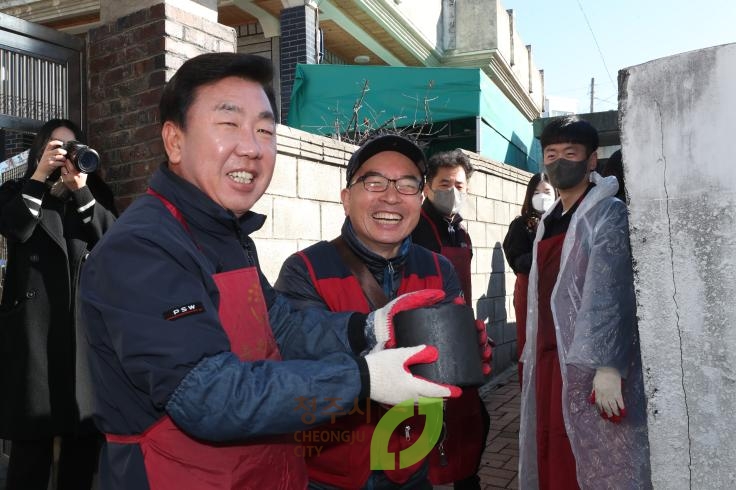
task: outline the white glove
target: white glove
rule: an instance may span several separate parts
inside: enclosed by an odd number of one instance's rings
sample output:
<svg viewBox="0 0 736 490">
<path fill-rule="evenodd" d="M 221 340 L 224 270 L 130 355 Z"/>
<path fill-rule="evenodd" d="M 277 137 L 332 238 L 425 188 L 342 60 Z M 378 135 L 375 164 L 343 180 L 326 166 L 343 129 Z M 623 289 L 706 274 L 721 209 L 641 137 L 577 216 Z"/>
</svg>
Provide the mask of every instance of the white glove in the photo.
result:
<svg viewBox="0 0 736 490">
<path fill-rule="evenodd" d="M 402 311 L 429 306 L 439 302 L 446 296 L 443 290 L 426 289 L 404 294 L 396 298 L 381 308 L 375 310 L 369 314 L 366 320 L 366 329 L 372 333 L 376 340 L 376 345 L 372 348 L 371 353 L 378 352 L 386 348 L 391 348 L 396 346 L 393 320 L 394 315 Z"/>
<path fill-rule="evenodd" d="M 412 347 L 391 349 L 369 354 L 365 356 L 370 378 L 370 398 L 376 402 L 395 405 L 410 399 L 417 401 L 419 397 L 435 398 L 458 397 L 462 392 L 458 386 L 434 383 L 414 376 L 409 370 L 409 365 L 434 362 L 438 357 L 438 350 L 432 346 L 419 345 Z"/>
<path fill-rule="evenodd" d="M 601 415 L 605 414 L 604 418 L 609 418 L 613 416 L 625 416 L 625 408 L 622 396 L 621 383 L 621 375 L 617 369 L 610 367 L 600 367 L 596 371 L 593 381 L 593 392 L 591 397 L 598 408 Z"/>
</svg>

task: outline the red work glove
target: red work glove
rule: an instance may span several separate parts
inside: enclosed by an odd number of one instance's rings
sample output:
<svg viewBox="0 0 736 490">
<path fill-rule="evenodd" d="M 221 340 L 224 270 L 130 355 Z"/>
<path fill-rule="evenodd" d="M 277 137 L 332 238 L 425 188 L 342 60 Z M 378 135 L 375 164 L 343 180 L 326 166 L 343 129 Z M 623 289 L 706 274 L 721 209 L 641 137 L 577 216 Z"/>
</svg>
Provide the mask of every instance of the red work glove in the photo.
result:
<svg viewBox="0 0 736 490">
<path fill-rule="evenodd" d="M 376 345 L 372 348 L 371 353 L 378 352 L 386 348 L 392 348 L 396 346 L 393 318 L 398 312 L 424 307 L 430 306 L 439 302 L 445 297 L 444 291 L 435 289 L 426 289 L 418 291 L 404 294 L 394 299 L 383 307 L 373 311 L 368 316 L 366 320 L 366 327 L 373 332 L 376 340 Z"/>
<path fill-rule="evenodd" d="M 492 348 L 496 344 L 488 336 L 485 322 L 480 319 L 476 319 L 475 324 L 478 335 L 479 347 L 481 354 L 483 374 L 487 376 L 491 373 Z M 464 298 L 458 295 L 453 301 L 454 304 L 462 305 L 466 305 Z"/>
<path fill-rule="evenodd" d="M 413 347 L 390 349 L 368 354 L 365 358 L 368 368 L 370 380 L 370 398 L 376 402 L 394 405 L 410 399 L 416 400 L 420 397 L 436 398 L 459 397 L 463 391 L 455 385 L 446 385 L 435 383 L 413 375 L 408 367 L 415 364 L 431 363 L 438 359 L 438 350 L 432 346 L 421 345 Z"/>
<path fill-rule="evenodd" d="M 491 367 L 492 357 L 492 347 L 496 345 L 491 338 L 487 335 L 486 325 L 484 321 L 478 318 L 475 322 L 476 328 L 478 332 L 479 341 L 479 345 L 481 352 L 483 374 L 486 376 L 490 374 L 492 369 Z"/>
<path fill-rule="evenodd" d="M 601 417 L 614 423 L 620 423 L 622 418 L 626 416 L 626 411 L 623 400 L 622 393 L 622 382 L 620 374 L 617 369 L 608 367 L 600 367 L 596 371 L 593 381 L 593 389 L 589 398 L 589 402 L 597 406 Z"/>
</svg>

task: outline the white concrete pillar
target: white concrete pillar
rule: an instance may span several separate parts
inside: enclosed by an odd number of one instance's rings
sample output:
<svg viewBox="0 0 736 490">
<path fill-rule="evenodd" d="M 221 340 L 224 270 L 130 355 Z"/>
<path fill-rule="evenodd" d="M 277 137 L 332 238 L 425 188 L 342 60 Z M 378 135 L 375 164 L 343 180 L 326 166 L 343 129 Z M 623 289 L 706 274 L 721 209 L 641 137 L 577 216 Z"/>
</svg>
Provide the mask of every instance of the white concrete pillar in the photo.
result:
<svg viewBox="0 0 736 490">
<path fill-rule="evenodd" d="M 621 111 L 622 147 L 626 184 L 630 199 L 631 240 L 635 266 L 639 324 L 648 407 L 648 423 L 654 488 L 672 489 L 716 489 L 736 487 L 736 438 L 732 437 L 736 423 L 736 195 L 734 153 L 734 131 L 736 115 L 736 43 L 673 56 L 623 70 Z"/>
</svg>

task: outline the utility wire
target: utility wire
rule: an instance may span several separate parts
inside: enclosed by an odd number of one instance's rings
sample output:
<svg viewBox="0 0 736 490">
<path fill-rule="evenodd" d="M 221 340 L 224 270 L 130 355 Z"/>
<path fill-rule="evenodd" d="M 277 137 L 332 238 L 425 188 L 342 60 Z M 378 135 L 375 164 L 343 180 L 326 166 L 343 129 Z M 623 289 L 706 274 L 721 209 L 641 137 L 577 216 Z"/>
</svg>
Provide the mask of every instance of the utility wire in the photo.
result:
<svg viewBox="0 0 736 490">
<path fill-rule="evenodd" d="M 600 101 L 607 102 L 611 101 L 614 97 L 618 97 L 618 94 L 616 93 L 613 94 L 607 97 L 597 97 L 596 95 L 595 99 Z"/>
<path fill-rule="evenodd" d="M 605 69 L 609 79 L 612 85 L 617 86 L 614 82 L 607 65 L 605 59 L 594 32 L 587 17 L 580 0 L 577 0 L 577 2 L 585 20 L 599 53 Z"/>
<path fill-rule="evenodd" d="M 569 93 L 574 92 L 578 92 L 582 90 L 589 90 L 590 86 L 590 83 L 585 83 L 587 84 L 571 87 L 567 87 L 560 89 L 558 89 L 554 92 L 557 94 Z M 603 89 L 605 91 L 606 88 L 610 88 L 617 92 L 617 85 L 612 85 L 608 82 L 602 81 L 598 81 L 596 84 L 596 88 L 599 90 Z"/>
</svg>

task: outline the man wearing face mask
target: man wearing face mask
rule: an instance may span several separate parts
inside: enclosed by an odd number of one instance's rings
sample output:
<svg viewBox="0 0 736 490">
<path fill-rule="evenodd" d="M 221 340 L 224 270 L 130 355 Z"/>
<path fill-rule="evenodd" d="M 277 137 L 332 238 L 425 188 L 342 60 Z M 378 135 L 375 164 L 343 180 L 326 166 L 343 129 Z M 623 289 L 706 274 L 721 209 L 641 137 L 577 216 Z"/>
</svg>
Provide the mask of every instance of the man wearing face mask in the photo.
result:
<svg viewBox="0 0 736 490">
<path fill-rule="evenodd" d="M 460 211 L 467 195 L 467 185 L 474 170 L 468 157 L 461 149 L 434 154 L 428 161 L 426 180 L 427 184 L 424 188 L 425 199 L 422 205 L 420 221 L 412 234 L 412 241 L 448 258 L 458 273 L 466 303 L 472 307 L 471 271 L 472 247 L 471 239 L 462 221 Z"/>
<path fill-rule="evenodd" d="M 645 404 L 635 306 L 626 205 L 615 197 L 619 185 L 614 177 L 603 178 L 594 171 L 597 161 L 598 134 L 594 127 L 574 115 L 552 121 L 544 130 L 541 137 L 545 175 L 561 197 L 538 224 L 529 279 L 526 343 L 522 356 L 524 365 L 520 430 L 520 488 L 563 489 L 586 488 L 651 488 Z"/>
<path fill-rule="evenodd" d="M 460 148 L 452 151 L 437 153 L 430 158 L 427 165 L 427 184 L 424 188 L 425 199 L 422 205 L 420 221 L 412 234 L 412 242 L 448 257 L 457 272 L 467 306 L 472 306 L 471 272 L 472 244 L 466 228 L 462 223 L 461 209 L 467 195 L 468 182 L 474 170 L 468 157 Z M 471 489 L 480 488 L 477 472 L 490 425 L 490 418 L 476 388 L 465 388 L 461 397 L 446 403 L 444 437 L 430 455 L 430 480 L 434 485 L 452 483 L 456 489 Z"/>
</svg>

